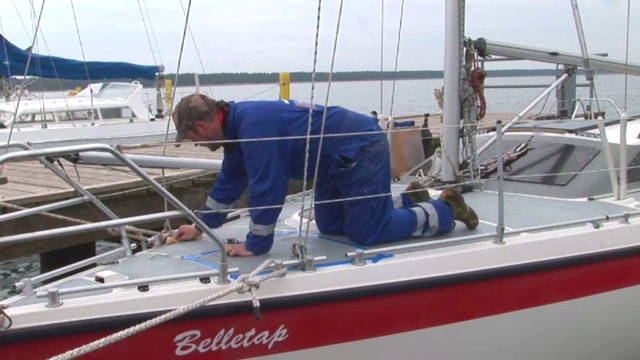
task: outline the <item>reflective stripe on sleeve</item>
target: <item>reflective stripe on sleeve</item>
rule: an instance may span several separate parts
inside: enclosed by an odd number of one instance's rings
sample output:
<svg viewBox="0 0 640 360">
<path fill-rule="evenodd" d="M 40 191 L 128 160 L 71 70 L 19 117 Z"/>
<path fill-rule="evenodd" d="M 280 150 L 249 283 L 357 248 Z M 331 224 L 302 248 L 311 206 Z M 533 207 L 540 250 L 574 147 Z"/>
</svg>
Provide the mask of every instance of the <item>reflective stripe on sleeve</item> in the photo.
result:
<svg viewBox="0 0 640 360">
<path fill-rule="evenodd" d="M 212 197 L 208 197 L 206 201 L 205 206 L 210 210 L 218 211 L 219 210 L 223 210 L 231 208 L 232 204 L 225 204 L 215 201 Z"/>
<path fill-rule="evenodd" d="M 266 225 L 256 224 L 252 221 L 251 220 L 249 228 L 251 232 L 255 235 L 262 236 L 266 236 L 271 235 L 274 233 L 276 225 L 274 222 L 274 224 Z"/>
</svg>

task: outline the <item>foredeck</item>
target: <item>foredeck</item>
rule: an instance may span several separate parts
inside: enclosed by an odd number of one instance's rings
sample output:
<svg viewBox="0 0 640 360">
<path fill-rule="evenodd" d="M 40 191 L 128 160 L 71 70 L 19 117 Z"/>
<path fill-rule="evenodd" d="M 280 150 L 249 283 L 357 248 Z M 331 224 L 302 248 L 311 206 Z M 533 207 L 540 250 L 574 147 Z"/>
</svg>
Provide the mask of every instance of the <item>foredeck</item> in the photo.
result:
<svg viewBox="0 0 640 360">
<path fill-rule="evenodd" d="M 604 200 L 578 200 L 556 199 L 514 194 L 505 194 L 504 204 L 506 231 L 517 230 L 603 216 L 611 216 L 638 210 L 638 202 L 634 200 L 628 201 L 625 205 Z M 109 270 L 122 275 L 129 281 L 164 276 L 177 276 L 184 274 L 218 270 L 220 255 L 219 250 L 214 241 L 208 238 L 198 240 L 156 247 L 140 253 L 117 264 L 109 266 Z M 371 247 L 364 247 L 349 241 L 346 237 L 319 233 L 312 222 L 308 235 L 307 246 L 310 256 L 327 256 L 318 266 L 338 266 L 352 262 L 344 254 L 360 249 L 374 250 L 392 246 L 408 245 L 427 242 L 435 243 L 439 240 L 451 240 L 464 237 L 496 234 L 498 194 L 490 191 L 475 191 L 465 194 L 465 199 L 477 212 L 481 220 L 478 228 L 469 231 L 459 222 L 452 233 L 436 237 L 422 238 L 412 238 L 397 242 Z M 277 225 L 274 245 L 269 253 L 261 256 L 228 258 L 230 268 L 238 268 L 241 273 L 248 273 L 268 258 L 287 260 L 291 258 L 291 248 L 298 238 L 298 226 L 291 216 L 300 211 L 299 197 L 293 197 L 285 204 Z M 230 240 L 243 240 L 249 228 L 249 216 L 244 216 L 213 231 L 217 238 L 224 243 Z M 58 289 L 101 284 L 90 276 L 72 277 L 62 283 L 55 284 Z M 397 255 L 392 251 L 365 257 L 369 261 L 378 262 Z M 20 304 L 46 301 L 47 299 L 31 296 L 19 300 Z M 69 296 L 72 297 L 109 292 L 103 289 Z M 396 194 L 402 191 L 404 185 L 394 185 L 393 190 Z M 451 246 L 441 242 L 438 247 L 444 251 Z M 492 238 L 488 237 L 483 241 L 490 242 Z"/>
</svg>

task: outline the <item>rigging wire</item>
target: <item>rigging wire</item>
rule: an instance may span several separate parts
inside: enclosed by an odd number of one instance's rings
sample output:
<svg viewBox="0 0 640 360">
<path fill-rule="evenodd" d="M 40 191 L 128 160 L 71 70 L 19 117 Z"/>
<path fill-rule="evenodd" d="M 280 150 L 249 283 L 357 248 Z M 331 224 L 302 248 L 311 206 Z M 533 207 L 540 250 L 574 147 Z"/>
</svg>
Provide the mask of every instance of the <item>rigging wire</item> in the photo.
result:
<svg viewBox="0 0 640 360">
<path fill-rule="evenodd" d="M 629 56 L 629 41 L 630 35 L 629 37 L 630 21 L 630 14 L 631 10 L 630 5 L 631 0 L 627 0 L 627 8 L 626 31 L 626 37 L 625 60 L 625 70 L 628 70 Z M 627 111 L 628 89 L 628 73 L 629 72 L 625 71 L 624 76 L 624 112 L 626 115 Z"/>
<path fill-rule="evenodd" d="M 5 37 L 4 36 L 5 33 L 2 25 L 1 16 L 0 18 L 0 33 L 3 34 L 2 39 L 2 44 L 5 58 L 9 59 L 8 58 L 8 52 L 6 43 L 7 41 Z M 5 62 L 7 69 L 7 81 L 9 88 L 9 92 L 12 87 L 12 82 L 11 77 L 12 77 L 10 65 L 9 61 Z M 9 94 L 10 93 L 4 94 L 0 94 L 0 97 L 4 97 L 4 96 Z"/>
<path fill-rule="evenodd" d="M 305 157 L 303 177 L 303 184 L 302 188 L 303 192 L 301 208 L 300 213 L 302 218 L 304 211 L 304 206 L 307 192 L 306 191 L 308 179 L 308 161 L 309 157 L 313 112 L 313 103 L 315 91 L 315 83 L 317 64 L 317 58 L 320 26 L 321 8 L 322 0 L 318 0 L 316 24 L 316 29 L 314 39 L 314 52 L 312 69 L 311 80 L 311 90 L 309 107 L 307 133 L 305 148 Z M 301 220 L 298 230 L 298 237 L 296 243 L 300 247 L 302 243 L 302 222 Z M 304 255 L 303 253 L 298 255 Z"/>
<path fill-rule="evenodd" d="M 73 15 L 77 37 L 78 37 L 79 44 L 81 51 L 84 66 L 87 79 L 87 85 L 89 88 L 91 108 L 92 109 L 91 114 L 91 120 L 95 119 L 95 113 L 96 111 L 94 103 L 94 97 L 93 88 L 90 83 L 91 79 L 89 72 L 88 66 L 86 62 L 86 59 L 83 45 L 80 33 L 76 14 L 74 5 L 72 0 L 70 0 L 71 7 Z M 72 120 L 73 117 L 69 110 L 69 115 Z M 65 104 L 66 102 L 66 96 L 65 98 Z"/>
<path fill-rule="evenodd" d="M 153 46 L 151 40 L 147 26 L 147 24 L 143 11 L 140 1 L 141 0 L 137 0 L 138 7 L 142 21 L 144 27 L 147 40 L 151 53 L 153 60 L 156 65 L 158 65 L 158 63 Z"/>
<path fill-rule="evenodd" d="M 154 41 L 160 62 L 160 64 L 164 64 L 163 57 L 162 59 L 162 54 L 153 26 L 150 15 L 149 14 L 147 4 L 146 5 L 146 0 L 143 0 L 142 4 L 144 8 L 147 19 L 148 19 L 149 27 L 151 31 L 151 35 Z"/>
<path fill-rule="evenodd" d="M 64 92 L 64 88 L 57 70 L 57 68 L 52 58 L 50 59 L 51 66 L 53 70 L 57 85 L 61 92 Z M 41 38 L 45 48 L 46 53 L 51 57 L 51 52 L 45 37 L 44 34 L 44 27 L 40 25 L 40 33 L 38 34 Z M 46 121 L 46 111 L 43 91 L 40 94 L 40 101 L 42 117 L 43 120 Z M 62 97 L 68 114 L 71 116 L 70 108 L 66 97 Z M 31 7 L 31 13 L 33 17 L 36 17 L 36 13 L 35 8 Z M 37 65 L 42 66 L 42 64 L 39 60 Z M 34 46 L 31 47 L 33 50 Z M 33 2 L 30 3 L 33 4 Z"/>
<path fill-rule="evenodd" d="M 383 92 L 384 70 L 384 0 L 381 0 L 381 16 L 380 39 L 380 117 L 383 113 Z"/>
<path fill-rule="evenodd" d="M 389 115 L 391 118 L 393 115 L 393 110 L 395 95 L 396 84 L 396 80 L 398 65 L 400 46 L 401 33 L 402 29 L 404 9 L 405 0 L 402 0 L 401 4 L 400 15 L 397 42 L 394 71 L 394 77 L 392 83 L 392 88 L 391 101 Z"/>
<path fill-rule="evenodd" d="M 182 37 L 180 48 L 175 76 L 175 80 L 171 99 L 175 99 L 176 90 L 177 90 L 181 64 L 184 47 L 189 20 L 192 1 L 193 0 L 189 0 L 185 17 L 185 22 Z M 162 148 L 162 155 L 165 157 L 168 140 L 170 126 L 172 122 L 170 118 L 167 119 L 167 123 L 165 131 L 165 135 Z M 164 198 L 164 208 L 166 212 L 168 209 L 168 202 L 166 198 Z M 170 222 L 168 219 L 165 224 L 168 229 L 170 229 Z M 162 178 L 165 178 L 165 168 L 162 168 Z M 173 103 L 171 103 L 169 109 L 172 113 L 173 109 Z"/>
<path fill-rule="evenodd" d="M 327 113 L 327 108 L 329 100 L 332 81 L 332 77 L 334 68 L 337 45 L 341 21 L 344 0 L 340 0 L 338 17 L 335 34 L 333 50 L 329 74 L 327 87 L 321 124 L 320 134 L 317 153 L 313 179 L 315 184 L 318 178 L 319 166 L 322 150 Z M 306 221 L 306 225 L 304 241 L 304 246 L 306 247 L 310 225 L 310 221 Z M 311 207 L 314 207 L 315 193 L 311 192 Z"/>
<path fill-rule="evenodd" d="M 197 57 L 200 63 L 203 75 L 207 73 L 197 44 L 195 37 L 189 24 L 188 26 L 188 30 L 193 43 L 196 54 Z M 183 0 L 179 0 L 183 13 L 184 15 L 185 11 L 182 1 Z"/>
<path fill-rule="evenodd" d="M 26 77 L 30 66 L 33 52 L 32 51 L 36 41 L 44 8 L 45 2 L 47 0 L 43 0 L 41 6 L 39 15 L 38 15 L 35 29 L 30 49 L 28 52 L 28 56 L 23 77 Z M 10 128 L 9 133 L 6 144 L 9 145 L 11 143 L 11 139 L 13 132 L 19 107 L 23 93 L 23 91 L 19 91 L 15 109 L 14 117 Z M 8 153 L 9 146 L 5 147 L 5 153 Z M 0 175 L 2 172 L 3 166 L 0 170 Z"/>
<path fill-rule="evenodd" d="M 11 0 L 14 8 L 18 16 L 18 18 L 22 26 L 22 27 L 26 34 L 28 38 L 31 38 L 32 36 L 26 25 L 18 8 L 16 5 L 14 0 Z M 31 5 L 33 8 L 33 4 L 31 1 Z"/>
</svg>

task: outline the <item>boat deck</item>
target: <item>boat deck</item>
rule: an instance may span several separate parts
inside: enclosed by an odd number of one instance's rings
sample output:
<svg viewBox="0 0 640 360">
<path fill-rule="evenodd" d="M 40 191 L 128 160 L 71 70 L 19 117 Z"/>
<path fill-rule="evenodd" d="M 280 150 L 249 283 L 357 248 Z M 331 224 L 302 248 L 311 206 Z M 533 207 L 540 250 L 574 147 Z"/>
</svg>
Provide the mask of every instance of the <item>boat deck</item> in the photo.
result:
<svg viewBox="0 0 640 360">
<path fill-rule="evenodd" d="M 616 203 L 606 200 L 575 200 L 544 198 L 536 196 L 505 194 L 505 220 L 506 230 L 515 230 L 603 216 L 611 216 L 630 211 L 637 211 L 640 206 L 638 199 L 631 199 L 624 204 Z M 217 270 L 220 253 L 214 241 L 207 237 L 199 240 L 155 247 L 107 268 L 113 272 L 123 275 L 126 280 L 136 280 L 148 278 L 151 273 L 154 277 L 168 276 L 213 270 Z M 452 233 L 440 236 L 425 238 L 414 238 L 372 247 L 363 247 L 352 242 L 343 236 L 320 234 L 312 222 L 309 230 L 307 246 L 310 254 L 314 256 L 327 256 L 326 261 L 322 261 L 318 266 L 336 266 L 351 262 L 344 254 L 359 249 L 375 249 L 389 246 L 413 244 L 419 242 L 451 239 L 475 235 L 496 234 L 498 193 L 488 191 L 475 191 L 465 194 L 465 199 L 477 212 L 481 220 L 478 228 L 469 231 L 459 222 Z M 246 274 L 268 258 L 287 260 L 291 258 L 291 248 L 298 238 L 298 224 L 296 216 L 300 208 L 299 198 L 293 196 L 285 205 L 278 221 L 273 249 L 266 255 L 252 257 L 237 257 L 229 258 L 229 268 L 239 268 L 240 272 Z M 214 234 L 224 243 L 230 239 L 243 240 L 249 226 L 249 216 L 242 217 L 214 230 Z M 91 276 L 80 277 L 75 276 L 55 285 L 59 289 L 71 288 L 80 286 L 99 285 Z M 28 297 L 19 297 L 13 305 L 46 302 L 45 298 Z M 383 253 L 366 257 L 367 261 L 378 262 L 395 255 L 391 253 Z M 65 296 L 73 297 L 93 294 L 106 293 L 113 290 L 101 289 L 79 294 L 70 294 Z M 402 191 L 404 185 L 393 185 L 393 191 L 397 193 Z M 435 245 L 445 251 L 451 244 Z"/>
</svg>

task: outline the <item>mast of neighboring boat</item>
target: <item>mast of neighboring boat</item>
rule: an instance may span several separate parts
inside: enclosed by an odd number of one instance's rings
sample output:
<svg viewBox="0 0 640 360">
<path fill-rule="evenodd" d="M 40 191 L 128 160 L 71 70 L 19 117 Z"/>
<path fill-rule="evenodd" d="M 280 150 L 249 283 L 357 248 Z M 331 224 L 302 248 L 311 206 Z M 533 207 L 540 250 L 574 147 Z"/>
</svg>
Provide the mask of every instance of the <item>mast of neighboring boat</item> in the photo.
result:
<svg viewBox="0 0 640 360">
<path fill-rule="evenodd" d="M 450 0 L 445 2 L 445 44 L 444 67 L 444 97 L 442 141 L 442 165 L 441 180 L 444 182 L 456 182 L 459 166 L 459 124 L 461 116 L 460 111 L 460 80 L 461 58 L 461 43 L 462 36 L 461 32 L 462 18 L 462 0 Z"/>
</svg>

